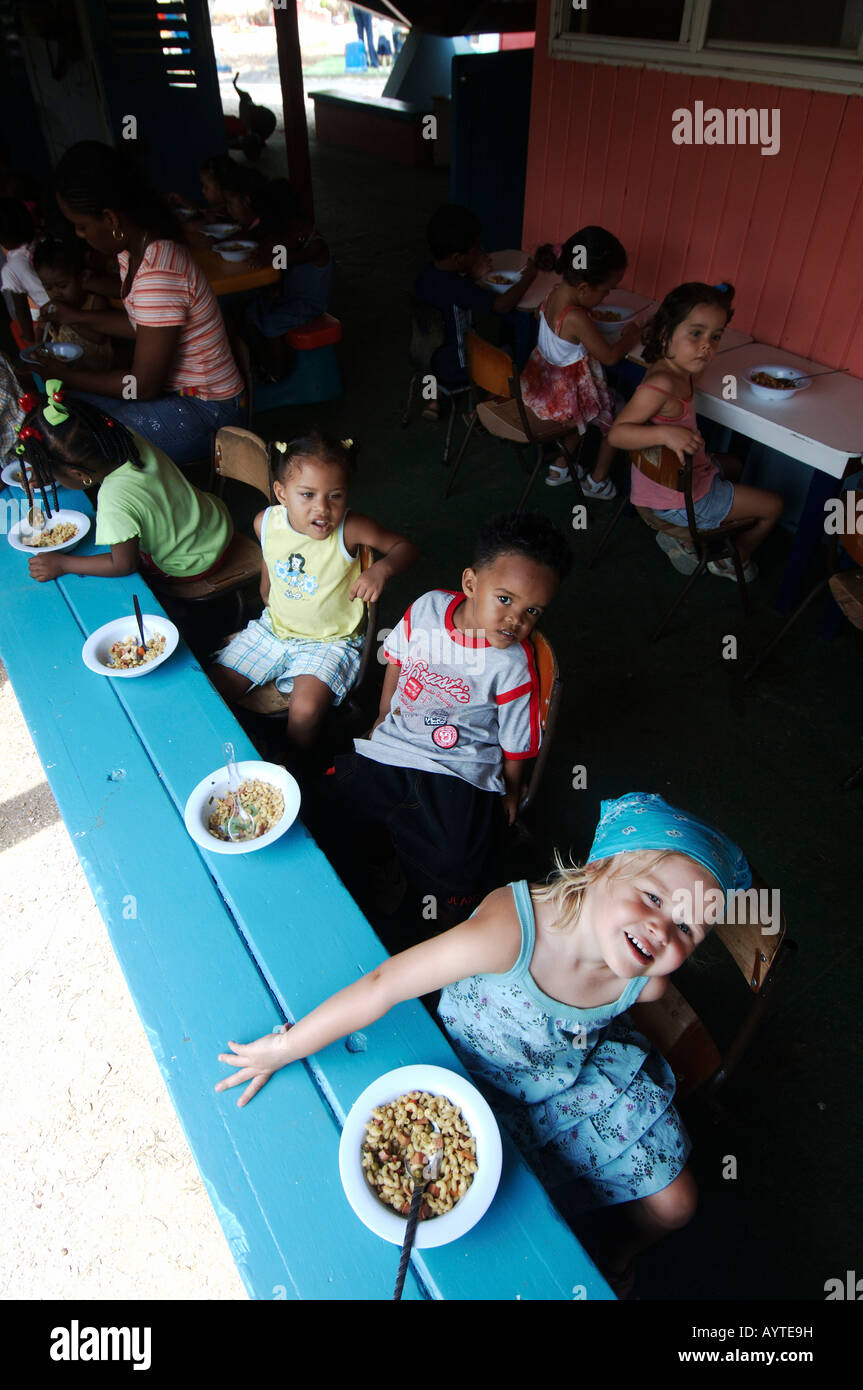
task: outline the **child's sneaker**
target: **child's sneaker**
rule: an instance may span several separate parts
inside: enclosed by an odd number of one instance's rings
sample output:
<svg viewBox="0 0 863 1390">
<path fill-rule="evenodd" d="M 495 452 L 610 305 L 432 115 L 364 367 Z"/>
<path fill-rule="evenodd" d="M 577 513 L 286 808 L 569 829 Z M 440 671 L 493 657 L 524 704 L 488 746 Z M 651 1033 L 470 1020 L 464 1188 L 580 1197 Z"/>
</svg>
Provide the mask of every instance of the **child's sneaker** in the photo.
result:
<svg viewBox="0 0 863 1390">
<path fill-rule="evenodd" d="M 572 482 L 569 465 L 550 464 L 548 470 L 545 480 L 546 485 L 552 487 L 560 486 Z"/>
<path fill-rule="evenodd" d="M 707 568 L 714 575 L 736 581 L 737 575 L 732 561 L 727 556 L 719 560 L 708 562 Z M 758 572 L 757 567 L 753 561 L 749 561 L 744 564 L 743 570 L 744 578 L 747 583 L 753 582 L 757 578 Z"/>
<path fill-rule="evenodd" d="M 581 482 L 582 490 L 586 496 L 600 500 L 613 500 L 617 495 L 616 486 L 610 478 L 597 483 L 590 474 L 585 474 Z"/>
<path fill-rule="evenodd" d="M 656 542 L 668 557 L 673 567 L 680 573 L 690 575 L 697 569 L 699 561 L 695 551 L 681 543 L 678 539 L 665 532 L 656 532 Z"/>
</svg>

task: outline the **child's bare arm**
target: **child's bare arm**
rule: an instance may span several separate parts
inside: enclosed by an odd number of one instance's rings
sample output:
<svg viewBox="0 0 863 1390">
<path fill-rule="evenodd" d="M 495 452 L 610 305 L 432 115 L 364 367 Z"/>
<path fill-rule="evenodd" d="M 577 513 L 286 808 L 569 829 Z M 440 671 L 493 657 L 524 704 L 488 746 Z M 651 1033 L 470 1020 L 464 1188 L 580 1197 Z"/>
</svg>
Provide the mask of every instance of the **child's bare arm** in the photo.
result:
<svg viewBox="0 0 863 1390">
<path fill-rule="evenodd" d="M 69 573 L 99 577 L 123 577 L 134 573 L 137 567 L 139 555 L 138 538 L 111 546 L 109 553 L 83 557 L 56 552 L 43 555 L 35 554 L 29 561 L 30 575 L 39 582 L 45 582 L 57 578 L 60 574 Z"/>
<path fill-rule="evenodd" d="M 521 793 L 521 788 L 523 777 L 523 765 L 521 761 L 509 759 L 504 756 L 503 763 L 503 776 L 506 789 L 503 798 L 505 814 L 509 825 L 513 825 L 517 817 Z"/>
<path fill-rule="evenodd" d="M 631 399 L 615 419 L 607 438 L 612 447 L 627 450 L 646 448 L 656 445 L 663 445 L 673 450 L 683 464 L 685 454 L 694 452 L 704 444 L 702 436 L 688 427 L 677 425 L 672 419 L 666 423 L 648 423 L 662 406 L 667 403 L 674 384 L 668 375 L 657 375 L 654 379 L 657 390 L 644 383 L 638 388 Z"/>
<path fill-rule="evenodd" d="M 372 728 L 372 733 L 385 719 L 390 709 L 391 703 L 397 687 L 401 669 L 399 664 L 387 661 L 378 716 Z"/>
<path fill-rule="evenodd" d="M 521 932 L 510 889 L 498 889 L 486 898 L 471 919 L 430 940 L 388 959 L 374 971 L 330 997 L 286 1032 L 266 1035 L 247 1046 L 228 1042 L 232 1052 L 218 1056 L 220 1061 L 238 1068 L 235 1074 L 217 1083 L 215 1090 L 222 1091 L 241 1085 L 247 1086 L 237 1103 L 246 1106 L 277 1069 L 315 1053 L 349 1033 L 369 1026 L 400 1002 L 416 998 L 473 975 L 504 972 L 512 968 L 521 946 Z"/>
<path fill-rule="evenodd" d="M 266 564 L 262 562 L 261 574 L 260 591 L 261 599 L 266 608 L 269 599 L 270 585 L 270 577 L 268 568 Z M 265 512 L 261 511 L 254 519 L 254 530 L 259 542 L 261 541 L 261 533 Z"/>
<path fill-rule="evenodd" d="M 641 328 L 635 324 L 628 325 L 617 342 L 611 343 L 601 334 L 595 323 L 586 310 L 576 307 L 567 314 L 561 326 L 561 335 L 566 341 L 583 343 L 589 354 L 605 366 L 613 366 L 620 362 L 641 338 Z"/>
<path fill-rule="evenodd" d="M 357 545 L 366 544 L 381 553 L 381 558 L 361 574 L 348 595 L 351 600 L 357 597 L 368 603 L 376 601 L 390 578 L 406 570 L 420 557 L 417 547 L 403 536 L 388 530 L 367 516 L 351 512 L 346 520 L 344 536 L 346 548 L 353 553 Z"/>
</svg>

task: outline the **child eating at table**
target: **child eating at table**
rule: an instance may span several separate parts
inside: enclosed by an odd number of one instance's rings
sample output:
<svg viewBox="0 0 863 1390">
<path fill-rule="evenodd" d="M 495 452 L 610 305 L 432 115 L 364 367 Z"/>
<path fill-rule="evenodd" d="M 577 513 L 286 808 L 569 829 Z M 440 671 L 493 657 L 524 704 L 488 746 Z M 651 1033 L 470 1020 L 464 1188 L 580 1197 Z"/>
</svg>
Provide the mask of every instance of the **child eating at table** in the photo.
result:
<svg viewBox="0 0 863 1390">
<path fill-rule="evenodd" d="M 686 454 L 692 454 L 692 491 L 696 523 L 707 530 L 727 521 L 754 517 L 755 525 L 736 534 L 736 544 L 744 566 L 744 578 L 748 582 L 757 578 L 757 568 L 750 557 L 781 518 L 784 500 L 775 492 L 738 484 L 743 462 L 730 455 L 708 455 L 695 418 L 694 381 L 713 360 L 725 329 L 732 316 L 733 286 L 687 282 L 669 293 L 645 329 L 643 356 L 649 367 L 640 385 L 616 418 L 608 439 L 618 448 L 633 450 L 664 446 L 672 450 L 684 464 Z M 684 528 L 688 523 L 683 493 L 661 486 L 633 466 L 631 504 L 652 509 L 659 519 Z M 690 544 L 658 531 L 657 541 L 677 571 L 687 574 L 697 569 L 698 560 Z M 737 575 L 730 557 L 707 563 L 711 574 L 735 580 Z"/>
<path fill-rule="evenodd" d="M 588 425 L 595 425 L 603 436 L 592 475 L 577 465 L 582 489 L 587 496 L 610 501 L 617 493 L 609 475 L 615 452 L 607 437 L 612 424 L 614 406 L 603 368 L 620 362 L 640 338 L 640 328 L 630 324 L 614 344 L 602 335 L 592 314 L 619 283 L 627 266 L 626 252 L 616 237 L 599 226 L 587 226 L 574 233 L 563 246 L 554 268 L 564 281 L 547 295 L 538 311 L 539 339 L 520 377 L 524 402 L 540 419 L 574 423 L 574 433 L 563 441 L 567 449 L 573 449 Z M 569 465 L 552 463 L 545 480 L 550 487 L 571 482 Z"/>
<path fill-rule="evenodd" d="M 172 460 L 150 442 L 88 402 L 65 396 L 59 379 L 47 381 L 47 397 L 44 401 L 32 393 L 20 398 L 26 413 L 19 432 L 18 454 L 31 469 L 36 489 L 52 481 L 75 491 L 98 487 L 95 542 L 109 545 L 109 553 L 90 556 L 61 553 L 35 554 L 29 561 L 30 575 L 42 583 L 66 573 L 104 577 L 128 576 L 140 566 L 145 575 L 187 581 L 205 577 L 219 568 L 234 531 L 232 522 L 223 501 L 192 486 Z"/>
<path fill-rule="evenodd" d="M 0 272 L 0 288 L 11 296 L 12 313 L 24 346 L 33 346 L 35 339 L 32 305 L 38 310 L 47 302 L 49 297 L 33 267 L 32 257 L 35 228 L 32 214 L 21 199 L 0 198 L 0 248 L 5 254 L 5 261 Z"/>
<path fill-rule="evenodd" d="M 535 757 L 540 745 L 539 685 L 530 635 L 570 567 L 571 559 L 565 540 L 546 517 L 517 513 L 491 518 L 480 531 L 472 564 L 463 571 L 460 591 L 434 590 L 415 600 L 382 646 L 387 665 L 378 717 L 369 738 L 354 740 L 355 753 L 337 758 L 333 774 L 309 786 L 304 804 L 307 824 L 358 901 L 387 914 L 383 893 L 404 895 L 405 881 L 386 884 L 393 853 L 406 883 L 420 895 L 434 895 L 439 914 L 453 915 L 476 904 L 486 887 L 499 881 L 497 863 L 505 829 L 517 816 L 524 762 Z M 370 869 L 377 882 L 377 902 L 368 882 Z"/>
<path fill-rule="evenodd" d="M 276 1070 L 319 1051 L 346 1034 L 367 1029 L 398 1003 L 442 989 L 438 1014 L 460 1056 L 546 1187 L 557 1190 L 568 1215 L 623 1204 L 626 1223 L 600 1261 L 620 1296 L 632 1290 L 636 1254 L 690 1220 L 696 1204 L 695 1182 L 685 1165 L 691 1146 L 674 1107 L 675 1080 L 669 1066 L 634 1026 L 626 1011 L 637 1002 L 646 1005 L 664 995 L 669 977 L 692 954 L 714 924 L 693 913 L 694 905 L 749 886 L 752 873 L 738 846 L 704 822 L 653 794 L 632 793 L 602 803 L 600 821 L 585 866 L 565 868 L 561 860 L 546 886 L 517 881 L 490 894 L 467 922 L 389 959 L 297 1021 L 244 1046 L 232 1041 L 219 1060 L 237 1071 L 216 1085 L 217 1092 L 244 1085 L 238 1104 L 247 1105 Z"/>
<path fill-rule="evenodd" d="M 505 314 L 515 309 L 537 274 L 537 266 L 528 258 L 520 277 L 505 293 L 499 295 L 477 282 L 489 271 L 491 264 L 481 246 L 482 227 L 478 217 L 468 208 L 458 205 L 445 205 L 436 209 L 427 226 L 427 238 L 432 257 L 416 277 L 414 292 L 417 299 L 438 309 L 443 316 L 444 342 L 433 354 L 430 367 L 442 383 L 449 386 L 466 384 L 468 380 L 465 341 L 466 332 L 472 328 L 475 313 Z M 437 413 L 436 402 L 431 402 L 432 413 Z"/>
<path fill-rule="evenodd" d="M 245 310 L 245 328 L 257 360 L 276 380 L 285 375 L 289 365 L 288 346 L 285 342 L 285 333 L 327 313 L 333 273 L 333 260 L 327 243 L 303 208 L 298 194 L 285 179 L 275 179 L 250 195 L 251 210 L 257 217 L 254 233 L 259 245 L 255 260 L 260 264 L 277 266 L 281 273 L 279 282 L 255 297 Z"/>
<path fill-rule="evenodd" d="M 219 653 L 209 677 L 227 700 L 238 700 L 252 688 L 275 680 L 279 689 L 290 694 L 288 739 L 294 750 L 307 750 L 314 744 L 327 709 L 342 702 L 356 679 L 363 643 L 364 603 L 376 602 L 389 579 L 415 563 L 418 551 L 405 537 L 386 529 L 367 516 L 348 510 L 349 446 L 315 434 L 271 447 L 273 488 L 279 504 L 257 514 L 253 523 L 263 551 L 261 595 L 266 606 L 261 618 L 253 621 Z M 381 558 L 362 572 L 358 547 L 366 544 L 381 552 Z"/>
<path fill-rule="evenodd" d="M 85 247 L 79 239 L 71 241 L 47 237 L 36 242 L 33 251 L 33 267 L 52 303 L 83 310 L 101 312 L 110 307 L 108 298 L 85 289 Z M 86 323 L 55 325 L 49 322 L 45 341 L 80 345 L 83 355 L 77 359 L 78 366 L 98 371 L 109 370 L 113 365 L 113 347 L 108 335 L 91 328 Z M 46 353 L 46 362 L 52 360 Z"/>
</svg>

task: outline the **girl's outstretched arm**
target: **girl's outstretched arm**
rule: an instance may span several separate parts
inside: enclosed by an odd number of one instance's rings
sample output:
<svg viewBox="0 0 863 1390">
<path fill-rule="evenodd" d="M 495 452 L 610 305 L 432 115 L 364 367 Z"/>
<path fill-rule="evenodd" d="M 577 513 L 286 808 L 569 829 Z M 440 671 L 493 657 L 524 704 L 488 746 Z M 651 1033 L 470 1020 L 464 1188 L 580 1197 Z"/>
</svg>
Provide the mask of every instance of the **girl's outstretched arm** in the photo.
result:
<svg viewBox="0 0 863 1390">
<path fill-rule="evenodd" d="M 472 918 L 441 935 L 388 959 L 371 973 L 338 992 L 283 1033 L 269 1034 L 245 1046 L 229 1041 L 230 1053 L 220 1054 L 219 1060 L 237 1068 L 235 1074 L 219 1082 L 214 1089 L 221 1092 L 239 1085 L 247 1085 L 237 1104 L 241 1107 L 249 1103 L 277 1069 L 315 1053 L 349 1033 L 369 1026 L 400 1002 L 417 998 L 466 977 L 487 973 L 502 973 L 512 968 L 520 951 L 521 931 L 510 888 L 497 889 L 484 900 Z"/>
<path fill-rule="evenodd" d="M 351 600 L 358 596 L 365 602 L 373 602 L 378 599 L 387 581 L 393 576 L 406 570 L 420 557 L 417 547 L 403 536 L 388 530 L 369 517 L 362 514 L 350 512 L 345 524 L 344 538 L 347 549 L 353 552 L 356 546 L 365 543 L 381 553 L 381 558 L 361 574 L 352 588 L 349 596 Z"/>
</svg>

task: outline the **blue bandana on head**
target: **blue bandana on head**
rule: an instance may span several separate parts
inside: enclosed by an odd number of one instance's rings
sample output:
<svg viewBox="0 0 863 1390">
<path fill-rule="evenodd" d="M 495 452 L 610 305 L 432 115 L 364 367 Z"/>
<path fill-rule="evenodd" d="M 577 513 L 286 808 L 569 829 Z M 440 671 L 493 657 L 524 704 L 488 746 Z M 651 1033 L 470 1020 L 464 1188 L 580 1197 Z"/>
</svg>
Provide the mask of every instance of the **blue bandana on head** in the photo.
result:
<svg viewBox="0 0 863 1390">
<path fill-rule="evenodd" d="M 690 813 L 671 806 L 658 794 L 630 793 L 617 799 L 602 802 L 600 819 L 587 862 L 601 860 L 622 852 L 652 850 L 666 850 L 686 856 L 707 868 L 727 895 L 731 890 L 748 888 L 751 884 L 751 870 L 743 852 L 730 839 Z"/>
</svg>

